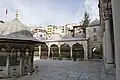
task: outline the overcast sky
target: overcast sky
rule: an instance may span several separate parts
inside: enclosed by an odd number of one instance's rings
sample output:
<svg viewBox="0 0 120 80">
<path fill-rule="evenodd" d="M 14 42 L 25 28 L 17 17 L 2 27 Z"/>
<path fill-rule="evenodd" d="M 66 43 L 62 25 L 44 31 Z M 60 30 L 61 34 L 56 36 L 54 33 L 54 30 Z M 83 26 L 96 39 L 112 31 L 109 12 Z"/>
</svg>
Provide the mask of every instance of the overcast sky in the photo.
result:
<svg viewBox="0 0 120 80">
<path fill-rule="evenodd" d="M 19 18 L 21 21 L 22 22 L 27 25 L 28 24 L 37 25 L 41 24 L 42 25 L 54 24 L 55 25 L 62 25 L 72 23 L 76 23 L 80 21 L 83 17 L 84 12 L 85 10 L 90 14 L 90 18 L 93 20 L 99 17 L 98 10 L 98 0 L 0 0 L 0 20 L 5 20 L 5 11 L 7 7 L 8 13 L 6 19 L 7 21 L 11 20 L 15 18 L 16 10 L 20 11 L 19 12 Z"/>
</svg>

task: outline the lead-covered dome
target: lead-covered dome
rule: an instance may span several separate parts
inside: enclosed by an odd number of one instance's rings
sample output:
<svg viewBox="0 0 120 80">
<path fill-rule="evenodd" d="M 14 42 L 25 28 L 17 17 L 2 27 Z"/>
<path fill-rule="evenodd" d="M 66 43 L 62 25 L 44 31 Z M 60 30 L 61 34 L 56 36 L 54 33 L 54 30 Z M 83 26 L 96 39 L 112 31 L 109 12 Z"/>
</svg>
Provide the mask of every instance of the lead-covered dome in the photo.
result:
<svg viewBox="0 0 120 80">
<path fill-rule="evenodd" d="M 62 39 L 72 39 L 74 37 L 70 34 L 67 34 L 63 36 Z"/>
<path fill-rule="evenodd" d="M 0 24 L 0 39 L 11 39 L 24 40 L 29 40 L 36 41 L 35 37 L 34 39 L 33 36 L 28 27 L 27 27 L 23 24 L 16 18 L 11 21 L 6 22 L 2 24 Z"/>
<path fill-rule="evenodd" d="M 85 35 L 82 31 L 81 33 L 76 33 L 78 34 L 74 37 L 77 38 L 85 38 Z"/>
</svg>

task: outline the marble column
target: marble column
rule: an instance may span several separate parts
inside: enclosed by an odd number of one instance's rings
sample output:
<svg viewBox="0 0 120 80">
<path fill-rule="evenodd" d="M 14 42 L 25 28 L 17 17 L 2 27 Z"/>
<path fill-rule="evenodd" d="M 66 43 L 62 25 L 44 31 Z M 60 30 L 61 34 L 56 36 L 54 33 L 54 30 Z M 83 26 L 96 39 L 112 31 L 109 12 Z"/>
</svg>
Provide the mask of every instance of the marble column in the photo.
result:
<svg viewBox="0 0 120 80">
<path fill-rule="evenodd" d="M 8 71 L 10 70 L 9 59 L 10 56 L 8 52 L 6 63 L 6 65 L 7 75 L 8 77 L 10 72 Z"/>
<path fill-rule="evenodd" d="M 114 40 L 115 44 L 115 55 L 116 59 L 115 57 L 116 61 L 116 80 L 120 80 L 120 10 L 119 6 L 120 4 L 120 0 L 112 0 L 112 6 L 113 18 L 114 32 L 114 38 L 115 42 Z"/>
<path fill-rule="evenodd" d="M 50 47 L 48 47 L 48 59 L 50 56 Z"/>
<path fill-rule="evenodd" d="M 105 31 L 103 34 L 103 57 L 105 64 L 107 62 L 107 58 L 106 47 L 106 40 Z"/>
<path fill-rule="evenodd" d="M 113 63 L 113 57 L 112 44 L 111 35 L 112 37 L 110 30 L 111 26 L 110 23 L 110 19 L 109 18 L 105 20 L 105 36 L 106 42 L 105 40 L 106 45 L 105 43 L 106 47 L 106 51 L 107 57 L 107 64 L 112 65 Z"/>
<path fill-rule="evenodd" d="M 72 51 L 72 47 L 71 46 L 71 49 L 70 54 L 72 59 L 74 57 L 71 55 L 73 55 Z"/>
<path fill-rule="evenodd" d="M 60 47 L 59 45 L 59 58 L 61 56 Z"/>
<path fill-rule="evenodd" d="M 41 58 L 41 46 L 39 46 L 39 58 Z"/>
</svg>

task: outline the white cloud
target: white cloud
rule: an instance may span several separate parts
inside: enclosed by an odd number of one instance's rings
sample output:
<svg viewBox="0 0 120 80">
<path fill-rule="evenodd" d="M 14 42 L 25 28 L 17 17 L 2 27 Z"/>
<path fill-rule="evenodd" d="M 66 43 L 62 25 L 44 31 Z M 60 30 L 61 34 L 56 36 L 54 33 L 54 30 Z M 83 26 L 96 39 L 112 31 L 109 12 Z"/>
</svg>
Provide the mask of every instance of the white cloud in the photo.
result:
<svg viewBox="0 0 120 80">
<path fill-rule="evenodd" d="M 98 0 L 85 0 L 85 4 L 84 2 L 85 6 L 85 8 L 88 13 L 90 14 L 90 18 L 93 20 L 97 18 L 98 20 L 99 18 L 99 13 L 98 4 Z"/>
<path fill-rule="evenodd" d="M 67 7 L 62 6 L 62 5 L 57 7 L 53 7 L 54 4 L 50 1 L 55 1 L 53 0 L 0 0 L 0 19 L 4 19 L 5 12 L 5 8 L 8 8 L 8 11 L 7 20 L 11 20 L 11 19 L 15 18 L 16 9 L 17 10 L 19 10 L 19 17 L 21 21 L 25 24 L 35 24 L 39 25 L 40 24 L 45 25 L 49 24 L 62 25 L 70 23 L 74 23 L 80 21 L 82 19 L 84 11 L 82 10 L 85 10 L 78 7 L 77 11 L 75 12 L 77 13 L 73 13 L 72 9 L 70 9 Z M 86 10 L 90 13 L 91 18 L 95 18 L 98 17 L 97 11 L 98 11 L 97 7 L 95 6 L 97 6 L 97 2 L 96 1 L 98 0 L 86 0 L 85 2 L 85 6 Z"/>
<path fill-rule="evenodd" d="M 15 16 L 15 12 L 18 8 L 19 12 L 19 16 L 21 21 L 26 24 L 46 24 L 44 25 L 51 24 L 59 25 L 62 24 L 71 23 L 71 22 L 76 20 L 76 15 L 73 15 L 71 11 L 64 9 L 62 7 L 58 9 L 57 8 L 53 8 L 52 6 L 53 4 L 47 0 L 38 0 L 32 1 L 34 0 L 14 0 L 11 2 L 9 2 L 13 4 L 11 5 L 9 5 L 8 14 L 7 20 L 13 19 Z M 5 4 L 6 3 L 8 4 L 7 0 L 5 0 Z M 11 7 L 13 10 L 13 11 L 9 8 Z M 2 11 L 0 11 L 0 12 L 4 12 Z M 2 19 L 4 18 L 2 17 L 1 17 Z M 36 1 L 37 1 L 38 2 L 34 2 Z M 4 4 L 3 6 L 5 6 Z"/>
</svg>

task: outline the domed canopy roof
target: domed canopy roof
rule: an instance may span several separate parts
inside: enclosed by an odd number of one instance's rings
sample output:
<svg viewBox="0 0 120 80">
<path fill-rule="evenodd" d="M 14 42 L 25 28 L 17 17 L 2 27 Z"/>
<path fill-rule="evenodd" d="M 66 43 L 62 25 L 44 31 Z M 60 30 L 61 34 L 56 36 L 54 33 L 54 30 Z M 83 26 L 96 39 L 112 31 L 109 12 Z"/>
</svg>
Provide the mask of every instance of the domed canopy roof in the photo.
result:
<svg viewBox="0 0 120 80">
<path fill-rule="evenodd" d="M 53 34 L 49 40 L 61 40 L 61 39 L 60 35 L 56 34 L 54 36 Z"/>
<path fill-rule="evenodd" d="M 23 24 L 16 18 L 11 21 L 5 22 L 7 23 L 0 24 L 0 39 L 8 39 L 21 40 L 26 40 L 29 41 L 27 40 L 32 41 L 38 41 L 38 40 L 34 38 L 28 27 L 27 27 Z"/>
<path fill-rule="evenodd" d="M 74 37 L 70 34 L 67 34 L 63 36 L 62 39 L 70 39 Z"/>
</svg>

